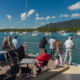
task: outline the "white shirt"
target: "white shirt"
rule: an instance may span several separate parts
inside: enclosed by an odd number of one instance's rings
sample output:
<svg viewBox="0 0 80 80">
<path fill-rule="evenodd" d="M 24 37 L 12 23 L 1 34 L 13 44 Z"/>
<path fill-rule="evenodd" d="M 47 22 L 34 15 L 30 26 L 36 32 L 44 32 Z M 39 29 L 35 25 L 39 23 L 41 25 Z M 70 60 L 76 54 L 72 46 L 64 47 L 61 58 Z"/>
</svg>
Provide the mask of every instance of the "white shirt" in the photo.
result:
<svg viewBox="0 0 80 80">
<path fill-rule="evenodd" d="M 66 40 L 64 44 L 66 48 L 70 48 L 68 49 L 73 48 L 74 45 L 73 41 L 68 39 L 69 40 Z"/>
<path fill-rule="evenodd" d="M 56 41 L 55 39 L 51 38 L 48 43 L 50 44 L 50 49 L 55 49 L 55 45 Z"/>
<path fill-rule="evenodd" d="M 21 45 L 18 39 L 13 39 L 12 42 L 15 48 L 19 48 Z"/>
</svg>

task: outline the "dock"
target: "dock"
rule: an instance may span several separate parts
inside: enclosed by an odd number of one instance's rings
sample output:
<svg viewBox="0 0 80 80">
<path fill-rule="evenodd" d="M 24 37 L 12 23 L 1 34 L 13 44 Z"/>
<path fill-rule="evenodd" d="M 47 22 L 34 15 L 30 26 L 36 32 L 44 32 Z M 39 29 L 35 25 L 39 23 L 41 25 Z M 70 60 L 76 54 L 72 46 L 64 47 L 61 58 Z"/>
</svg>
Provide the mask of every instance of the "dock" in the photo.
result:
<svg viewBox="0 0 80 80">
<path fill-rule="evenodd" d="M 69 69 L 69 66 L 68 65 L 64 65 L 58 68 L 59 69 L 54 69 L 55 65 L 54 67 L 54 61 L 52 60 L 50 60 L 47 66 L 46 66 L 42 68 L 42 72 L 41 73 L 37 75 L 36 68 L 34 65 L 35 64 L 33 64 L 29 66 L 33 66 L 33 74 L 34 74 L 32 78 L 30 79 L 33 80 L 48 80 L 52 78 L 65 71 Z M 4 74 L 6 71 L 6 70 L 10 68 L 10 66 L 8 64 L 7 66 L 6 66 L 1 67 L 0 65 L 0 74 Z M 20 73 L 18 73 L 17 78 L 16 80 L 20 80 Z M 26 67 L 26 64 L 22 65 L 22 66 Z M 28 77 L 24 78 L 24 80 L 28 79 L 26 78 Z"/>
</svg>

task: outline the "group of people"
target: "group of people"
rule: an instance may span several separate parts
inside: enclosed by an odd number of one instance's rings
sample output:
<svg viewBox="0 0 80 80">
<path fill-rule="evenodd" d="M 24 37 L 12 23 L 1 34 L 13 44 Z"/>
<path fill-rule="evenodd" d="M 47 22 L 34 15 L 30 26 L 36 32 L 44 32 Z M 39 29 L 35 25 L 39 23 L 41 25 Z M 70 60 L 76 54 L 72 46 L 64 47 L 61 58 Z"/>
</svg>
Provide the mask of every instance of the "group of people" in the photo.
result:
<svg viewBox="0 0 80 80">
<path fill-rule="evenodd" d="M 11 55 L 13 56 L 12 52 L 13 54 L 14 52 L 15 50 L 18 54 L 19 58 L 20 61 L 25 55 L 24 48 L 21 43 L 18 39 L 17 36 L 14 36 L 14 38 L 12 40 L 10 35 L 9 37 L 8 35 L 8 39 L 7 37 L 4 37 L 4 39 L 2 43 L 2 50 L 8 51 L 10 54 Z"/>
<path fill-rule="evenodd" d="M 40 43 L 40 47 L 39 45 L 40 49 L 40 54 L 37 58 L 37 61 L 35 62 L 34 63 L 37 68 L 37 72 L 41 72 L 41 67 L 45 66 L 46 64 L 47 66 L 48 61 L 51 59 L 55 60 L 55 66 L 56 68 L 63 65 L 63 63 L 67 63 L 67 57 L 69 54 L 70 59 L 69 57 L 69 63 L 67 64 L 71 65 L 72 61 L 72 51 L 74 47 L 74 44 L 72 40 L 72 37 L 68 37 L 68 41 L 67 39 L 64 43 L 64 45 L 66 49 L 66 51 L 64 51 L 64 49 L 60 40 L 57 40 L 53 37 L 51 37 L 51 40 L 50 38 L 48 42 L 46 39 L 46 37 L 43 37 Z M 13 50 L 14 50 L 19 53 L 18 56 L 19 54 L 19 58 L 20 60 L 25 57 L 24 47 L 22 46 L 20 42 L 17 38 L 17 36 L 14 36 L 14 38 L 12 41 L 11 36 L 8 36 L 8 40 L 5 36 L 2 44 L 2 49 L 5 50 L 9 50 L 9 51 L 12 55 Z M 45 49 L 46 45 L 50 45 L 50 54 L 47 53 L 47 49 L 46 48 Z"/>
<path fill-rule="evenodd" d="M 74 44 L 72 40 L 72 37 L 71 36 L 67 38 L 69 39 L 65 41 L 64 44 L 64 45 L 66 49 L 66 51 L 64 51 L 64 49 L 60 40 L 56 40 L 54 37 L 51 37 L 51 40 L 50 38 L 48 42 L 46 39 L 46 37 L 43 37 L 40 43 L 40 52 L 42 53 L 45 49 L 46 45 L 50 45 L 50 53 L 51 59 L 55 59 L 55 66 L 57 67 L 61 65 L 63 65 L 63 63 L 67 63 L 67 58 L 69 54 L 69 63 L 67 64 L 71 65 L 72 63 L 72 51 L 74 47 Z"/>
</svg>

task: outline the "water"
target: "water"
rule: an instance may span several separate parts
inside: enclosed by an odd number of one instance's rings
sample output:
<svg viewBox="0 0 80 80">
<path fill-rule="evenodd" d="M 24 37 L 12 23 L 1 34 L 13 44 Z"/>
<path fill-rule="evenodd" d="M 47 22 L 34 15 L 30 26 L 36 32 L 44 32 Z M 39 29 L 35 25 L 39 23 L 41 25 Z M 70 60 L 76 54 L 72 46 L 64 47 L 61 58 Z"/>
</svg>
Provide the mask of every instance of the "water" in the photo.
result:
<svg viewBox="0 0 80 80">
<path fill-rule="evenodd" d="M 22 44 L 26 44 L 28 47 L 28 52 L 25 54 L 39 54 L 40 52 L 39 48 L 40 40 L 41 40 L 44 35 L 45 37 L 44 33 L 40 33 L 40 35 L 39 36 L 35 36 L 33 37 L 31 32 L 29 32 L 25 35 L 20 35 L 21 33 L 16 34 L 15 32 L 12 36 L 12 38 L 16 35 L 17 35 Z M 80 46 L 80 42 L 79 39 L 80 41 L 80 36 L 76 36 L 74 33 L 73 40 L 73 41 L 75 45 L 75 49 L 73 51 L 73 62 L 79 64 L 80 64 L 80 48 L 79 50 Z M 53 33 L 49 36 L 46 36 L 47 40 L 48 40 L 52 37 L 50 36 L 54 36 L 56 40 L 58 39 L 59 41 L 60 39 L 63 45 L 64 43 L 67 38 L 67 37 L 62 36 L 59 34 Z M 5 33 L 4 32 L 0 32 L 0 50 L 2 50 L 1 47 L 3 38 L 8 36 L 9 34 L 10 36 L 9 32 Z M 48 53 L 50 53 L 49 46 L 48 44 L 46 47 L 48 51 Z"/>
</svg>

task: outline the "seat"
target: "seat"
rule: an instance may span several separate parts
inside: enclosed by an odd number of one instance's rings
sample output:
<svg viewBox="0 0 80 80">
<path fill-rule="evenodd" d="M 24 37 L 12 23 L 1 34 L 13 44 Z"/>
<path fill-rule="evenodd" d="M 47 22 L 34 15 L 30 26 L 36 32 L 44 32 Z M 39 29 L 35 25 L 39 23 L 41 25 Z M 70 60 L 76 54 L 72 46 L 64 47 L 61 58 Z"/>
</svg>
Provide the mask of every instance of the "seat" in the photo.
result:
<svg viewBox="0 0 80 80">
<path fill-rule="evenodd" d="M 21 78 L 30 77 L 31 77 L 33 73 L 32 69 L 31 68 L 27 66 L 28 67 L 20 67 L 21 71 L 20 72 L 20 76 L 21 80 L 23 79 Z"/>
<path fill-rule="evenodd" d="M 8 61 L 10 61 L 11 63 L 12 59 L 17 59 L 17 62 L 19 62 L 19 58 L 18 53 L 12 50 L 13 51 L 9 51 L 7 55 L 8 55 Z"/>
<path fill-rule="evenodd" d="M 3 80 L 15 80 L 16 79 L 16 75 L 15 75 L 9 78 L 7 77 Z"/>
</svg>

